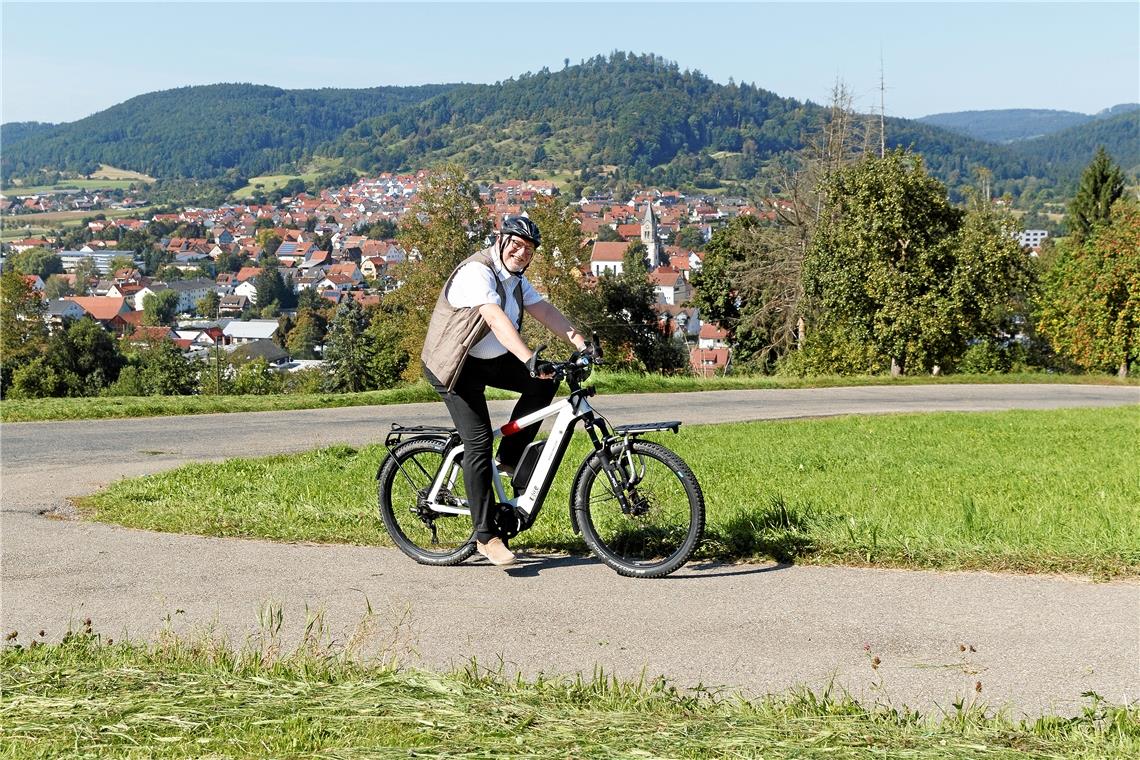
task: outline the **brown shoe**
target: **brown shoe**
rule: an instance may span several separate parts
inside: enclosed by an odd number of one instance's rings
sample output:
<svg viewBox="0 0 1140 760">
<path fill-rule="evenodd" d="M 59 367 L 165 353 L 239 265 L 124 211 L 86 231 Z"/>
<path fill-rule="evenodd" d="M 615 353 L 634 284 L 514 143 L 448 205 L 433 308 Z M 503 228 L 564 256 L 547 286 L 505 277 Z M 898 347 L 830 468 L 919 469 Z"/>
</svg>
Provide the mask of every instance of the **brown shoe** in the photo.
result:
<svg viewBox="0 0 1140 760">
<path fill-rule="evenodd" d="M 493 565 L 500 566 L 510 565 L 516 563 L 516 557 L 499 537 L 494 537 L 485 543 L 477 542 L 476 547 L 478 552 L 489 560 Z"/>
</svg>

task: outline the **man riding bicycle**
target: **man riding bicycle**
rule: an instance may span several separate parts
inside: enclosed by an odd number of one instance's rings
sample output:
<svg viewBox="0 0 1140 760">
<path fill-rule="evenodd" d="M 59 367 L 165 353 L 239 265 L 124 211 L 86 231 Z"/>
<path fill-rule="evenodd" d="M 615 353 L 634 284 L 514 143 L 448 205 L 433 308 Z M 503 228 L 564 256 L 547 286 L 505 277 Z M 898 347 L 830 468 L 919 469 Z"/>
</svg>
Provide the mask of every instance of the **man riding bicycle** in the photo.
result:
<svg viewBox="0 0 1140 760">
<path fill-rule="evenodd" d="M 567 318 L 532 287 L 524 274 L 541 242 L 541 232 L 532 220 L 522 215 L 505 218 L 495 242 L 462 262 L 449 276 L 434 307 L 422 355 L 425 377 L 442 396 L 464 446 L 463 475 L 479 553 L 496 565 L 511 565 L 516 559 L 494 525 L 495 503 L 492 481 L 492 451 L 493 435 L 485 392 L 489 386 L 521 393 L 510 417 L 513 421 L 550 404 L 556 391 L 550 364 L 541 360 L 525 343 L 520 333 L 524 311 L 580 351 L 593 352 Z M 511 474 L 525 449 L 538 433 L 538 423 L 503 438 L 498 451 L 498 469 Z"/>
</svg>

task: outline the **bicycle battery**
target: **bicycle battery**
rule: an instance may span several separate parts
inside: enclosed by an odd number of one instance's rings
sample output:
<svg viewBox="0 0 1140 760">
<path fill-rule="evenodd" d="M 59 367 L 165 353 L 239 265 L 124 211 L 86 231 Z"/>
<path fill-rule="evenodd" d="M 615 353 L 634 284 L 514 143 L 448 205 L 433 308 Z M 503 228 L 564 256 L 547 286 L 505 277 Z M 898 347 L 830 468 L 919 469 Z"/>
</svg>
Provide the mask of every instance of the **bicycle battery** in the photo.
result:
<svg viewBox="0 0 1140 760">
<path fill-rule="evenodd" d="M 537 464 L 548 439 L 542 439 L 533 442 L 525 448 L 511 481 L 516 493 L 525 490 Z"/>
</svg>

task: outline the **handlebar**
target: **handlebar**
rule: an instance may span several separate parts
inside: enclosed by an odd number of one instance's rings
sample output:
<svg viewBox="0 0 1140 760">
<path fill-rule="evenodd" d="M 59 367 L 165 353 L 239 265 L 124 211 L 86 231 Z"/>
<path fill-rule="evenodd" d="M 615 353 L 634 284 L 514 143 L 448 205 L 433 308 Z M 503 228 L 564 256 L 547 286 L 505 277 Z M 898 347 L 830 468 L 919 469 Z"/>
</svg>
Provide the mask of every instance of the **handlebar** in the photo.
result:
<svg viewBox="0 0 1140 760">
<path fill-rule="evenodd" d="M 587 378 L 591 372 L 593 366 L 600 366 L 604 363 L 596 332 L 592 337 L 592 343 L 596 351 L 595 356 L 575 350 L 565 362 L 550 362 L 553 368 L 553 380 L 558 381 L 568 378 L 573 385 L 577 385 Z M 535 356 L 541 358 L 541 352 L 547 348 L 547 344 L 541 344 L 535 350 Z"/>
</svg>

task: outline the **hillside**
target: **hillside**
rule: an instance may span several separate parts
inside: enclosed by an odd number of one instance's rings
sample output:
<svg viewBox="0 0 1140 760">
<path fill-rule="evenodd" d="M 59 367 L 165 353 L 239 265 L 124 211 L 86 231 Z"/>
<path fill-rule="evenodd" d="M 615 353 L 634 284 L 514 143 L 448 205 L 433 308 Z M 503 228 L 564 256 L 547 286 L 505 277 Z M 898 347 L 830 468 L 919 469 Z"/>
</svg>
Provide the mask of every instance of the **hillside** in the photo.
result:
<svg viewBox="0 0 1140 760">
<path fill-rule="evenodd" d="M 545 70 L 491 86 L 462 85 L 433 98 L 362 123 L 317 152 L 344 160 L 363 171 L 412 169 L 445 160 L 457 161 L 476 172 L 568 171 L 615 164 L 631 180 L 671 186 L 722 180 L 751 180 L 774 156 L 803 147 L 803 137 L 820 123 L 821 107 L 782 97 L 749 84 L 719 85 L 698 72 L 684 70 L 658 57 L 615 53 L 555 72 Z M 974 166 L 986 165 L 998 180 L 1020 178 L 1039 170 L 1032 160 L 1004 148 L 912 120 L 888 119 L 887 147 L 905 147 L 922 153 L 931 172 L 953 184 L 970 180 Z"/>
<path fill-rule="evenodd" d="M 999 110 L 968 111 L 934 114 L 922 117 L 917 121 L 980 140 L 998 143 L 1006 143 L 1046 135 L 1093 121 L 1093 116 L 1077 112 L 1045 109 L 1001 109 Z"/>
<path fill-rule="evenodd" d="M 243 176 L 264 173 L 307 156 L 316 147 L 361 121 L 443 92 L 448 85 L 356 89 L 285 90 L 267 86 L 244 84 L 219 84 L 174 89 L 142 95 L 78 121 L 52 126 L 4 125 L 4 151 L 0 167 L 5 177 L 21 175 L 44 167 L 83 172 L 102 163 L 161 177 L 216 177 L 231 169 Z"/>
<path fill-rule="evenodd" d="M 3 162 L 6 177 L 41 168 L 81 169 L 104 163 L 161 177 L 227 178 L 288 171 L 315 157 L 326 167 L 345 165 L 367 172 L 419 169 L 446 160 L 459 162 L 476 175 L 576 175 L 583 184 L 618 181 L 707 188 L 757 179 L 779 155 L 798 149 L 823 116 L 821 106 L 781 96 L 751 84 L 722 84 L 656 56 L 614 52 L 555 72 L 545 69 L 491 85 L 468 84 L 358 90 L 287 90 L 257 85 L 217 85 L 176 89 L 141 96 L 83 120 L 63 125 L 6 125 Z M 1135 121 L 1140 110 L 1091 120 L 1044 138 L 1001 144 L 975 139 L 923 121 L 888 119 L 887 146 L 910 148 L 922 154 L 931 172 L 957 190 L 973 182 L 977 167 L 989 168 L 998 192 L 1055 187 L 1068 189 L 1102 143 L 1126 169 L 1136 165 L 1140 147 Z"/>
<path fill-rule="evenodd" d="M 1069 111 L 1041 109 L 1005 109 L 941 113 L 920 117 L 917 121 L 980 140 L 999 143 L 1007 143 L 1050 135 L 1102 119 L 1110 118 L 1140 108 L 1140 104 L 1119 104 L 1093 115 Z"/>
<path fill-rule="evenodd" d="M 1140 110 L 1132 109 L 1107 118 L 1099 118 L 1086 124 L 1043 137 L 1014 144 L 1009 147 L 1029 163 L 1040 168 L 1042 172 L 1062 179 L 1075 180 L 1088 163 L 1098 146 L 1104 146 L 1106 150 L 1122 168 L 1134 174 L 1140 171 Z"/>
<path fill-rule="evenodd" d="M 801 134 L 814 119 L 815 108 L 748 84 L 720 86 L 698 72 L 685 70 L 656 56 L 615 53 L 552 73 L 545 69 L 494 85 L 463 85 L 421 103 L 364 122 L 318 152 L 342 158 L 364 171 L 408 168 L 445 159 L 456 160 L 476 170 L 576 169 L 588 166 L 614 165 L 630 169 L 635 177 L 706 150 L 742 153 L 742 173 L 754 173 L 762 160 L 799 146 Z"/>
<path fill-rule="evenodd" d="M 41 136 L 50 132 L 56 125 L 50 123 L 34 121 L 30 122 L 11 122 L 0 125 L 0 145 L 5 151 L 11 146 L 29 137 L 36 136 Z"/>
</svg>

